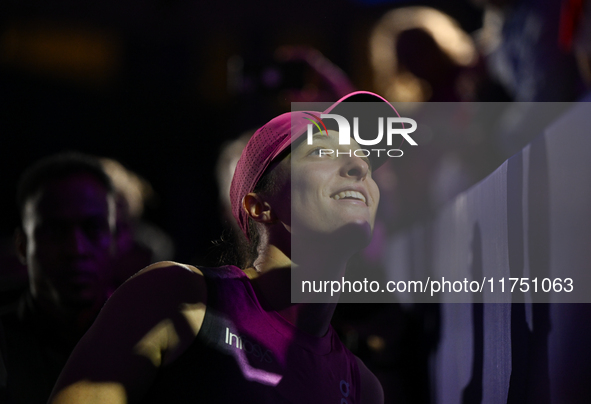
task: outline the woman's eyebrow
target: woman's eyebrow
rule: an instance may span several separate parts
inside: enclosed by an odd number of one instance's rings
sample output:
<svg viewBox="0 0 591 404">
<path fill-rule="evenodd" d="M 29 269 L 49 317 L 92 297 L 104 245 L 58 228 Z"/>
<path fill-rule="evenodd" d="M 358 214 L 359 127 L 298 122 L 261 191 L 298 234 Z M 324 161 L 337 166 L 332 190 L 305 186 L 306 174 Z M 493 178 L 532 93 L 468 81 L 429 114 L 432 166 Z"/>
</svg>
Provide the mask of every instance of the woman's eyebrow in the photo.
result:
<svg viewBox="0 0 591 404">
<path fill-rule="evenodd" d="M 339 142 L 339 140 L 338 135 L 328 136 L 326 134 L 320 133 L 314 133 L 312 137 L 312 144 L 319 142 L 328 142 L 336 147 L 340 146 L 338 142 Z M 303 143 L 307 143 L 306 141 Z"/>
<path fill-rule="evenodd" d="M 331 137 L 325 134 L 317 133 L 312 135 L 313 139 L 313 140 L 320 139 L 320 140 L 325 139 L 323 140 L 329 139 L 333 140 L 332 139 Z"/>
</svg>

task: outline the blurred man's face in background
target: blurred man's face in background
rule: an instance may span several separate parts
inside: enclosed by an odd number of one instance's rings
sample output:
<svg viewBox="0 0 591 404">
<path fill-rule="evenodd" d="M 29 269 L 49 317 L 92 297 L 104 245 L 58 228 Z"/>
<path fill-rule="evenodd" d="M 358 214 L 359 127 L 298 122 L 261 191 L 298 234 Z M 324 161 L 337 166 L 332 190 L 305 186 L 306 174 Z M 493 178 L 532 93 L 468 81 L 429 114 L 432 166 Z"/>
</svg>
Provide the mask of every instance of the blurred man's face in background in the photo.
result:
<svg viewBox="0 0 591 404">
<path fill-rule="evenodd" d="M 101 304 L 105 301 L 111 274 L 109 267 L 109 258 L 111 251 L 114 206 L 112 197 L 101 183 L 90 174 L 81 173 L 71 175 L 65 178 L 51 181 L 44 185 L 39 192 L 28 199 L 23 210 L 23 226 L 25 243 L 20 249 L 20 253 L 26 258 L 31 292 L 34 299 L 65 307 L 80 308 Z"/>
</svg>

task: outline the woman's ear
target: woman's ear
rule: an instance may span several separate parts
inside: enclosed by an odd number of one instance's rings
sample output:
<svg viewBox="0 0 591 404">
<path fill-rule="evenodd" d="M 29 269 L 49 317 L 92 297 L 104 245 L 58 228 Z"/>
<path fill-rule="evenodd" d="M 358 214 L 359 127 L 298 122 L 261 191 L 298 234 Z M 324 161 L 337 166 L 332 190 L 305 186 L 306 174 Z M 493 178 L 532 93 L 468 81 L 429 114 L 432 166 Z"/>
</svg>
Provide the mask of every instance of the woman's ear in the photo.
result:
<svg viewBox="0 0 591 404">
<path fill-rule="evenodd" d="M 270 205 L 267 201 L 266 203 L 261 196 L 255 193 L 250 193 L 243 197 L 242 203 L 243 207 L 247 213 L 250 218 L 257 222 L 262 223 L 272 223 L 275 219 Z"/>
</svg>

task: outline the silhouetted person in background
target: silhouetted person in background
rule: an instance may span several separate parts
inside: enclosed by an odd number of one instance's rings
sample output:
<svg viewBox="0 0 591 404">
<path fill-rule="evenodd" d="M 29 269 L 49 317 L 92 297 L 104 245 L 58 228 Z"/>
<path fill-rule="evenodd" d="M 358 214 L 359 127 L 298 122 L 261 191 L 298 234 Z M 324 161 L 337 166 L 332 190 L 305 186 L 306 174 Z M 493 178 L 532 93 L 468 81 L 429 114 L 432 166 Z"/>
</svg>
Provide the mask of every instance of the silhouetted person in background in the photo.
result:
<svg viewBox="0 0 591 404">
<path fill-rule="evenodd" d="M 413 6 L 398 8 L 387 12 L 376 24 L 370 37 L 370 55 L 373 71 L 373 78 L 376 89 L 386 94 L 386 98 L 392 101 L 478 101 L 476 94 L 481 72 L 477 72 L 476 67 L 479 60 L 475 45 L 470 37 L 452 17 L 430 7 Z"/>
<path fill-rule="evenodd" d="M 17 311 L 4 317 L 7 351 L 6 361 L 9 391 L 15 403 L 46 403 L 54 384 L 72 349 L 92 323 L 107 297 L 111 274 L 109 266 L 115 220 L 115 206 L 112 184 L 96 159 L 76 152 L 51 156 L 40 161 L 24 172 L 18 185 L 17 202 L 22 222 L 16 232 L 16 244 L 19 257 L 28 266 L 29 288 L 19 302 Z"/>
<path fill-rule="evenodd" d="M 114 242 L 115 246 L 115 252 L 112 256 L 112 271 L 113 275 L 111 288 L 112 292 L 130 277 L 143 268 L 155 262 L 174 259 L 174 245 L 172 239 L 160 228 L 144 220 L 142 216 L 146 204 L 154 200 L 156 194 L 149 182 L 113 159 L 103 157 L 99 159 L 101 165 L 111 180 L 115 191 L 116 221 Z"/>
</svg>

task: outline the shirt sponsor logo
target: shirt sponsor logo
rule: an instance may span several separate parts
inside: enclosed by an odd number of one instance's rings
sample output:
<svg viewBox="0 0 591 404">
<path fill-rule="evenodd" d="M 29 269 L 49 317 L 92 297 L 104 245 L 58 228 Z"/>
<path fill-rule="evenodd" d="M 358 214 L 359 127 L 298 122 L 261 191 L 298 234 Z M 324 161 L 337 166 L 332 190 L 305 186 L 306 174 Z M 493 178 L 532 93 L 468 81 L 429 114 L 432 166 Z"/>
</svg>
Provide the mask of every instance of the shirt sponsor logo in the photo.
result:
<svg viewBox="0 0 591 404">
<path fill-rule="evenodd" d="M 341 399 L 340 404 L 347 404 L 350 402 L 346 399 L 349 397 L 350 391 L 350 385 L 345 380 L 341 380 L 339 386 L 340 391 L 343 397 Z"/>
<path fill-rule="evenodd" d="M 225 334 L 225 343 L 235 347 L 258 359 L 262 362 L 271 363 L 273 362 L 272 352 L 268 350 L 263 351 L 263 348 L 258 344 L 252 342 L 242 337 L 237 334 L 232 333 L 228 327 L 226 327 Z"/>
</svg>

